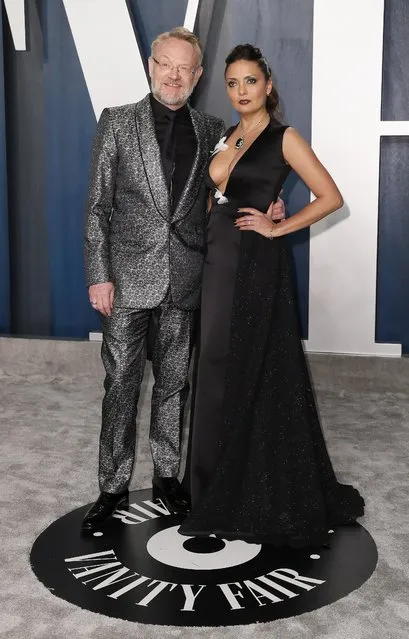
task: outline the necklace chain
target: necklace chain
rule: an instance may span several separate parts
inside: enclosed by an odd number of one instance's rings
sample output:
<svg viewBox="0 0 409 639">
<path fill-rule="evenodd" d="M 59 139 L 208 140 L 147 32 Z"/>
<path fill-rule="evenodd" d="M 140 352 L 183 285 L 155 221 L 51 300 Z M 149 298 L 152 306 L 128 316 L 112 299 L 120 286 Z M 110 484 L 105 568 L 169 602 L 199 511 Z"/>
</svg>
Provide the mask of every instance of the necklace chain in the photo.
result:
<svg viewBox="0 0 409 639">
<path fill-rule="evenodd" d="M 244 130 L 242 134 L 237 140 L 235 144 L 235 149 L 239 149 L 244 145 L 245 141 L 245 136 L 251 131 L 258 127 L 262 122 L 265 118 L 265 113 L 260 120 L 260 121 L 255 124 L 254 126 L 250 126 L 250 127 L 244 134 Z M 242 123 L 241 122 L 240 125 L 243 130 Z"/>
</svg>

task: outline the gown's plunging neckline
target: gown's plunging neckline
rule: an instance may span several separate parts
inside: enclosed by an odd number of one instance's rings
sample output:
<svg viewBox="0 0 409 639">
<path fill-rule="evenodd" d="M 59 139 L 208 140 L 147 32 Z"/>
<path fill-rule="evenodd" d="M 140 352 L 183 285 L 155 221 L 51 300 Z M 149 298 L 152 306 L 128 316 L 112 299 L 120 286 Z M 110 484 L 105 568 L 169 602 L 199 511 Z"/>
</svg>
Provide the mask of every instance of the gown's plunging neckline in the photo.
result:
<svg viewBox="0 0 409 639">
<path fill-rule="evenodd" d="M 245 155 L 251 150 L 254 145 L 270 126 L 271 124 L 271 118 L 262 131 L 259 134 L 241 155 L 235 163 L 229 174 L 227 178 L 226 184 L 223 192 L 221 192 L 218 186 L 214 181 L 210 174 L 210 167 L 212 162 L 214 158 L 211 158 L 208 168 L 208 175 L 211 181 L 215 188 L 220 192 L 222 196 L 226 195 L 230 180 L 234 171 Z M 225 143 L 230 139 L 234 132 L 238 128 L 239 122 L 233 126 L 229 134 L 226 138 Z"/>
</svg>

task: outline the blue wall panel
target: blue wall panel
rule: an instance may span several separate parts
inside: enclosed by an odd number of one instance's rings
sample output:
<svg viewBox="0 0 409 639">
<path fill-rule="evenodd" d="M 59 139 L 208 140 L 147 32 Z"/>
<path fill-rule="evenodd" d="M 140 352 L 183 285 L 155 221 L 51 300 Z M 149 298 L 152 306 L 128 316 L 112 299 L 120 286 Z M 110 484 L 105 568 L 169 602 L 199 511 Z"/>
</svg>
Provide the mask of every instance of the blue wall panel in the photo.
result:
<svg viewBox="0 0 409 639">
<path fill-rule="evenodd" d="M 154 38 L 160 33 L 170 30 L 171 28 L 183 25 L 187 6 L 187 0 L 127 0 L 128 7 L 133 20 L 134 27 L 141 49 L 143 56 L 147 59 L 150 54 L 150 45 Z"/>
<path fill-rule="evenodd" d="M 407 182 L 409 159 L 409 137 L 396 137 L 381 137 L 380 190 L 376 325 L 376 340 L 380 342 L 393 342 L 402 343 L 404 353 L 409 353 L 409 201 Z M 405 0 L 385 0 L 382 103 L 382 119 L 392 121 L 409 120 L 409 58 L 408 53 L 409 31 L 409 3 Z"/>
<path fill-rule="evenodd" d="M 99 315 L 90 307 L 84 277 L 83 239 L 84 215 L 88 182 L 90 153 L 96 121 L 80 64 L 63 5 L 60 0 L 45 0 L 44 5 L 43 25 L 44 45 L 44 63 L 46 142 L 46 203 L 48 222 L 49 269 L 51 284 L 51 327 L 52 335 L 64 337 L 86 337 L 90 330 L 99 329 Z"/>
<path fill-rule="evenodd" d="M 28 46 L 27 51 L 16 51 L 8 22 L 4 24 L 4 43 L 6 111 L 8 203 L 10 268 L 10 296 L 11 334 L 50 336 L 50 296 L 46 212 L 44 192 L 45 168 L 45 143 L 43 57 L 43 43 L 42 26 L 39 11 L 40 3 L 30 0 L 26 3 L 28 28 L 27 32 Z"/>
<path fill-rule="evenodd" d="M 22 334 L 44 334 L 65 337 L 86 337 L 90 330 L 99 329 L 99 316 L 90 308 L 84 279 L 83 256 L 83 225 L 88 182 L 90 151 L 96 123 L 84 77 L 61 0 L 27 0 L 31 42 L 29 52 L 15 52 L 6 24 L 6 43 L 0 31 L 0 331 Z M 224 57 L 235 43 L 249 41 L 259 46 L 271 63 L 281 98 L 284 121 L 296 127 L 308 141 L 311 133 L 312 50 L 313 0 L 202 0 L 198 22 L 199 32 L 207 48 L 205 59 L 208 63 L 196 96 L 198 106 L 223 117 L 228 125 L 231 111 L 223 87 Z M 407 193 L 407 167 L 409 163 L 409 138 L 390 137 L 382 140 L 381 155 L 377 313 L 376 339 L 382 342 L 404 342 L 404 351 L 409 352 L 409 250 L 409 197 Z M 385 22 L 382 118 L 392 120 L 409 119 L 409 58 L 406 53 L 409 34 L 409 3 L 405 0 L 385 0 Z M 158 33 L 184 23 L 187 0 L 126 0 L 144 58 L 149 55 L 150 42 Z M 309 233 L 307 229 L 291 238 L 295 260 L 299 305 L 304 337 L 308 333 Z M 293 175 L 287 182 L 284 193 L 290 215 L 309 202 L 308 189 Z M 7 157 L 4 151 L 7 125 Z M 4 79 L 7 93 L 5 104 Z"/>
<path fill-rule="evenodd" d="M 409 353 L 409 192 L 407 187 L 409 160 L 409 137 L 383 137 L 381 141 L 380 204 L 379 215 L 378 260 L 376 341 L 385 343 L 392 342 L 402 343 L 404 353 Z"/>
<path fill-rule="evenodd" d="M 0 332 L 10 332 L 10 307 L 9 260 L 8 237 L 7 189 L 6 152 L 5 111 L 3 51 L 3 35 L 2 12 L 0 6 Z"/>
<path fill-rule="evenodd" d="M 409 40 L 409 0 L 385 0 L 383 68 L 382 120 L 409 120 L 409 50 L 408 46 Z"/>
</svg>

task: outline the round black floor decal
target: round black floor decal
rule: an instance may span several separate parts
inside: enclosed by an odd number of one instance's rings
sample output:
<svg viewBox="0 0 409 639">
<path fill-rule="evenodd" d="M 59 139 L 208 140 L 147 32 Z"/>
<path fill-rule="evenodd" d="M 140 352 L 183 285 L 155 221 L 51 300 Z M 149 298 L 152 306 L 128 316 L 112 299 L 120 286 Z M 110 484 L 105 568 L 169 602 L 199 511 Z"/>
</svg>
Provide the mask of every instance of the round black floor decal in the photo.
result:
<svg viewBox="0 0 409 639">
<path fill-rule="evenodd" d="M 224 540 L 213 537 L 202 540 L 183 536 L 178 533 L 181 517 L 170 514 L 160 499 L 153 500 L 150 489 L 131 493 L 129 507 L 117 510 L 113 518 L 93 534 L 81 535 L 80 526 L 88 506 L 82 507 L 58 519 L 38 537 L 31 551 L 31 565 L 36 575 L 53 594 L 88 610 L 123 619 L 151 624 L 189 626 L 219 626 L 265 622 L 310 611 L 338 600 L 359 587 L 370 577 L 376 566 L 377 554 L 375 543 L 367 531 L 357 524 L 340 528 L 331 533 L 330 548 L 278 549 L 271 546 Z"/>
</svg>

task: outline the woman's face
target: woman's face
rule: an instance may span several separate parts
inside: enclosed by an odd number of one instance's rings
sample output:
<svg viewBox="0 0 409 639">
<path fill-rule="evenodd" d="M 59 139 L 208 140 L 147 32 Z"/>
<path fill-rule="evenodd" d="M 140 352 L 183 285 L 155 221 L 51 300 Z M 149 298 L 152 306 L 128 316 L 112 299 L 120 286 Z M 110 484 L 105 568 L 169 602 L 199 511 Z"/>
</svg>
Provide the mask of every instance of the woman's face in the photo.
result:
<svg viewBox="0 0 409 639">
<path fill-rule="evenodd" d="M 227 94 L 233 106 L 239 114 L 250 114 L 258 111 L 265 106 L 267 94 L 272 90 L 272 83 L 271 79 L 267 81 L 257 62 L 244 60 L 239 60 L 227 66 L 225 77 L 225 81 Z"/>
</svg>

